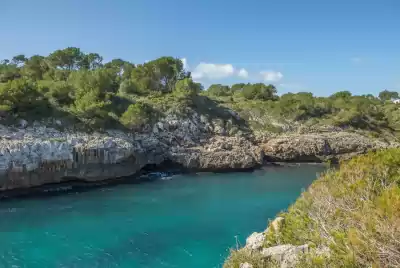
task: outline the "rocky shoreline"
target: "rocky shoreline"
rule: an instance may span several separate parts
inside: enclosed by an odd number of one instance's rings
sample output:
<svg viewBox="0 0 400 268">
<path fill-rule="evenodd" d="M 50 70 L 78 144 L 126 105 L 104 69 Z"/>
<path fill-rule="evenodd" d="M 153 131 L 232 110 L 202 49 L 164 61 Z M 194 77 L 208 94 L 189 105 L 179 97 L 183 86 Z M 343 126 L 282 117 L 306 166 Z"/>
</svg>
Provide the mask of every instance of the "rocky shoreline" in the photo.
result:
<svg viewBox="0 0 400 268">
<path fill-rule="evenodd" d="M 114 130 L 90 133 L 80 132 L 66 129 L 60 130 L 36 122 L 28 126 L 24 121 L 17 127 L 0 125 L 0 191 L 6 191 L 31 188 L 43 185 L 61 183 L 69 181 L 96 182 L 135 175 L 147 166 L 157 166 L 166 161 L 189 171 L 215 171 L 250 170 L 271 162 L 311 162 L 336 161 L 369 151 L 399 146 L 398 144 L 366 137 L 359 134 L 342 131 L 303 134 L 289 133 L 264 137 L 242 132 L 230 135 L 229 130 L 213 121 L 197 114 L 193 114 L 183 119 L 176 116 L 170 116 L 156 123 L 145 131 L 132 133 Z"/>
<path fill-rule="evenodd" d="M 280 230 L 286 219 L 282 217 L 277 217 L 271 221 L 267 229 L 261 233 L 253 232 L 246 240 L 246 245 L 235 254 L 242 254 L 246 256 L 252 256 L 257 255 L 261 262 L 268 262 L 274 265 L 273 267 L 288 268 L 295 268 L 302 256 L 306 254 L 311 254 L 322 257 L 329 256 L 330 252 L 330 249 L 326 247 L 316 248 L 315 246 L 307 244 L 301 245 L 283 244 L 272 246 L 266 246 L 268 243 L 268 235 L 275 235 L 280 232 Z M 238 266 L 241 268 L 253 268 L 254 264 L 247 262 L 243 262 Z"/>
</svg>

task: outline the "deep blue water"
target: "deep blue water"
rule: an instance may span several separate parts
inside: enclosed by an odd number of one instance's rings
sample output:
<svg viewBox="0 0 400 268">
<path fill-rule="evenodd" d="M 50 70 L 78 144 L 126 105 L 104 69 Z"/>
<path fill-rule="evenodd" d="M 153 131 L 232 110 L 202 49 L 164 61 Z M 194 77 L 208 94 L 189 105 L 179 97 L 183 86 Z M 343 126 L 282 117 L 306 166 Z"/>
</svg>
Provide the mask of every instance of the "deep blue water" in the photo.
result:
<svg viewBox="0 0 400 268">
<path fill-rule="evenodd" d="M 268 219 L 272 218 L 280 211 L 287 208 L 316 177 L 316 173 L 323 171 L 323 167 L 314 165 L 304 165 L 299 167 L 289 167 L 267 168 L 249 173 L 200 174 L 175 176 L 172 180 L 164 181 L 160 180 L 141 184 L 123 185 L 89 191 L 42 198 L 14 200 L 0 203 L 0 267 L 25 267 L 32 268 L 65 267 L 93 268 L 98 267 L 157 267 L 221 267 L 231 247 L 235 246 L 235 235 L 243 246 L 247 236 L 253 232 L 265 230 Z"/>
</svg>

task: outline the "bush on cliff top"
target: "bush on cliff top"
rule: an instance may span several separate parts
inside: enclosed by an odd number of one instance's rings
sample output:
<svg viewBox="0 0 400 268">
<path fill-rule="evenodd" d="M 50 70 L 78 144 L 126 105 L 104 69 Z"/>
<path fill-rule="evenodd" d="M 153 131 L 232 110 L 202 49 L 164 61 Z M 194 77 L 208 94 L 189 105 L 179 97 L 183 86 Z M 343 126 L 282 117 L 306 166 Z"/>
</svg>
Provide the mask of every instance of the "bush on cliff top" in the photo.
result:
<svg viewBox="0 0 400 268">
<path fill-rule="evenodd" d="M 284 224 L 278 232 L 266 234 L 265 248 L 280 244 L 289 244 L 300 245 L 307 244 L 317 247 L 326 247 L 330 249 L 330 256 L 309 255 L 302 259 L 298 267 L 400 267 L 400 149 L 390 149 L 357 157 L 341 165 L 339 169 L 329 171 L 311 185 L 309 189 L 281 216 L 285 218 Z"/>
<path fill-rule="evenodd" d="M 145 104 L 141 103 L 134 103 L 136 104 L 131 104 L 126 111 L 122 114 L 121 119 L 122 124 L 124 124 L 127 128 L 132 129 L 136 129 L 141 127 L 150 121 L 150 116 L 151 112 L 149 107 Z"/>
</svg>

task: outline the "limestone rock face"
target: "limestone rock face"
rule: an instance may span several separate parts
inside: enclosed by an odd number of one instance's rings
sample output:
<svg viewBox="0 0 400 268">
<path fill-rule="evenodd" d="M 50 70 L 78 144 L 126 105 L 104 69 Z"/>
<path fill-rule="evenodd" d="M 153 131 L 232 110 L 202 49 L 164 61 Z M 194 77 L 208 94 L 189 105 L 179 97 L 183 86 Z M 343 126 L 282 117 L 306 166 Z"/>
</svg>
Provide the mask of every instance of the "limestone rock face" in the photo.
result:
<svg viewBox="0 0 400 268">
<path fill-rule="evenodd" d="M 322 161 L 329 160 L 346 159 L 356 155 L 364 153 L 370 150 L 384 149 L 390 147 L 398 147 L 398 144 L 392 144 L 382 141 L 374 140 L 366 137 L 359 134 L 346 132 L 334 132 L 330 133 L 308 134 L 294 134 L 275 137 L 263 142 L 261 146 L 263 149 L 267 159 L 274 161 L 297 161 L 301 162 L 314 161 Z"/>
<path fill-rule="evenodd" d="M 36 186 L 44 184 L 61 182 L 72 178 L 87 181 L 97 181 L 116 177 L 129 176 L 134 174 L 148 164 L 159 164 L 167 160 L 180 164 L 185 168 L 196 170 L 246 169 L 261 165 L 263 158 L 262 150 L 243 138 L 215 136 L 217 132 L 226 132 L 222 125 L 215 129 L 213 121 L 195 114 L 182 118 L 172 114 L 161 120 L 152 127 L 147 127 L 141 132 L 133 133 L 111 130 L 101 133 L 86 133 L 66 130 L 60 131 L 36 122 L 30 127 L 26 120 L 21 120 L 23 127 L 18 128 L 0 125 L 0 190 L 6 190 Z"/>
<path fill-rule="evenodd" d="M 264 233 L 260 233 L 254 232 L 246 239 L 246 244 L 245 248 L 252 250 L 259 250 L 261 249 L 263 245 L 265 240 L 265 236 Z"/>
<path fill-rule="evenodd" d="M 152 126 L 148 125 L 138 132 L 133 133 L 111 130 L 100 133 L 86 133 L 69 130 L 60 131 L 37 122 L 31 125 L 25 120 L 21 119 L 16 127 L 0 125 L 0 190 L 23 188 L 64 181 L 72 178 L 87 181 L 95 181 L 118 177 L 133 175 L 148 164 L 158 164 L 168 160 L 188 169 L 209 171 L 251 169 L 262 165 L 265 159 L 272 161 L 316 161 L 347 158 L 371 150 L 389 147 L 398 147 L 399 145 L 370 139 L 355 133 L 342 132 L 284 135 L 258 139 L 243 126 L 234 122 L 240 118 L 231 111 L 227 111 L 230 118 L 223 119 L 219 118 L 213 119 L 195 112 L 182 116 L 172 113 L 161 119 Z M 53 120 L 57 126 L 64 125 L 57 120 Z"/>
<path fill-rule="evenodd" d="M 170 159 L 177 163 L 178 163 L 187 168 L 206 170 L 250 169 L 258 166 L 263 163 L 263 152 L 259 147 L 255 146 L 249 141 L 240 137 L 228 137 L 214 136 L 208 140 L 207 145 L 188 148 L 183 148 L 170 154 Z"/>
<path fill-rule="evenodd" d="M 124 176 L 134 173 L 147 163 L 145 152 L 140 148 L 140 144 L 131 142 L 126 135 L 124 138 L 102 134 L 68 133 L 62 133 L 52 129 L 42 128 L 27 128 L 18 132 L 2 127 L 0 131 L 0 182 L 0 190 L 30 187 L 50 183 L 61 182 L 64 178 L 72 177 L 89 181 Z"/>
</svg>

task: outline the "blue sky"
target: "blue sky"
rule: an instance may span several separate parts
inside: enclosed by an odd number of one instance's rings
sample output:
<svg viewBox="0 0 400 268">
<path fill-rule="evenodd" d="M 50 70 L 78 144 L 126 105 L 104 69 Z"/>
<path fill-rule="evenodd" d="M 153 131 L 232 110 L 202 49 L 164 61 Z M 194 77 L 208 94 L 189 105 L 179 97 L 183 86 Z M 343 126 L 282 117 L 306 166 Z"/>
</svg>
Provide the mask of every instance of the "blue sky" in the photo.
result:
<svg viewBox="0 0 400 268">
<path fill-rule="evenodd" d="M 196 80 L 208 85 L 212 83 L 261 82 L 276 84 L 280 93 L 304 91 L 310 91 L 317 95 L 327 95 L 339 90 L 348 90 L 356 94 L 377 93 L 384 89 L 400 91 L 400 1 L 396 0 L 246 0 L 169 0 L 1 0 L 0 30 L 1 34 L 0 49 L 0 59 L 22 53 L 28 56 L 35 54 L 46 55 L 57 49 L 72 46 L 80 47 L 84 52 L 97 52 L 107 60 L 120 57 L 138 64 L 162 56 L 173 56 L 185 59 Z"/>
</svg>

